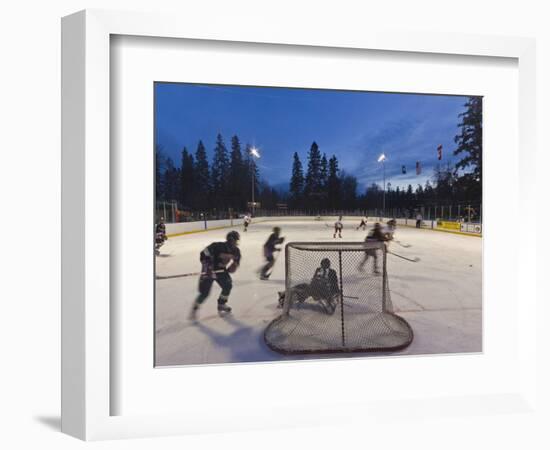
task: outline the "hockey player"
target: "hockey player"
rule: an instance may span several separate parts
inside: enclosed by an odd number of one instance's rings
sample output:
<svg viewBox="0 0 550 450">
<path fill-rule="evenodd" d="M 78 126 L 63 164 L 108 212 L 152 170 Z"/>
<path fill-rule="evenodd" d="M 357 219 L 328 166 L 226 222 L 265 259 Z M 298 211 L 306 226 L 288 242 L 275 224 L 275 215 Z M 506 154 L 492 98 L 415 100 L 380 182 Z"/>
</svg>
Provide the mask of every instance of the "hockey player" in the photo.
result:
<svg viewBox="0 0 550 450">
<path fill-rule="evenodd" d="M 368 234 L 364 242 L 373 242 L 371 241 L 385 242 L 389 240 L 388 234 L 383 231 L 380 223 L 375 223 L 374 227 Z M 378 249 L 365 249 L 365 255 L 363 261 L 360 263 L 359 268 L 360 271 L 364 271 L 364 267 L 371 255 L 374 259 L 374 266 L 373 273 L 380 274 L 378 266 Z"/>
<path fill-rule="evenodd" d="M 156 225 L 155 230 L 155 252 L 157 255 L 160 253 L 159 250 L 160 248 L 164 243 L 167 239 L 165 222 L 163 217 L 161 217 L 158 224 Z"/>
<path fill-rule="evenodd" d="M 337 233 L 341 239 L 342 238 L 342 234 L 341 233 L 343 228 L 342 217 L 343 216 L 339 216 L 339 218 L 334 224 L 334 231 L 333 238 L 336 238 Z"/>
<path fill-rule="evenodd" d="M 321 259 L 320 267 L 317 268 L 312 278 L 309 289 L 310 289 L 310 295 L 315 299 L 324 299 L 328 301 L 332 301 L 334 296 L 339 293 L 338 282 L 338 278 L 335 270 L 329 267 L 332 265 L 328 258 Z"/>
<path fill-rule="evenodd" d="M 296 302 L 302 303 L 310 298 L 318 302 L 322 307 L 325 313 L 329 314 L 333 314 L 338 303 L 338 299 L 340 292 L 338 285 L 338 277 L 336 271 L 331 268 L 331 261 L 327 258 L 322 258 L 320 265 L 315 271 L 310 283 L 304 283 L 294 286 L 291 294 Z M 285 299 L 285 291 L 279 292 L 279 307 L 283 307 Z"/>
<path fill-rule="evenodd" d="M 396 219 L 391 219 L 387 222 L 386 233 L 388 240 L 393 240 L 394 234 L 396 227 Z"/>
<path fill-rule="evenodd" d="M 358 229 L 362 228 L 364 232 L 365 231 L 367 227 L 367 218 L 366 216 L 362 218 L 360 223 L 356 230 L 360 230 Z"/>
<path fill-rule="evenodd" d="M 249 225 L 251 223 L 251 219 L 250 215 L 246 214 L 243 219 L 244 231 L 246 232 Z"/>
<path fill-rule="evenodd" d="M 423 219 L 422 215 L 419 211 L 416 215 L 416 228 L 421 228 Z"/>
<path fill-rule="evenodd" d="M 269 237 L 265 243 L 263 247 L 264 255 L 267 262 L 261 270 L 260 275 L 260 280 L 268 280 L 271 274 L 271 270 L 275 262 L 274 253 L 281 250 L 277 245 L 284 243 L 284 237 L 280 237 L 281 229 L 280 227 L 274 227 L 272 233 Z"/>
<path fill-rule="evenodd" d="M 190 315 L 190 320 L 195 320 L 197 316 L 197 312 L 201 305 L 207 299 L 215 280 L 222 290 L 218 299 L 218 312 L 221 314 L 231 313 L 231 309 L 227 304 L 232 287 L 232 279 L 230 274 L 235 272 L 239 266 L 241 258 L 241 254 L 238 247 L 240 236 L 237 231 L 232 231 L 227 234 L 225 242 L 215 242 L 206 247 L 200 254 L 200 259 L 202 266 L 198 289 L 199 293 L 193 305 Z"/>
</svg>

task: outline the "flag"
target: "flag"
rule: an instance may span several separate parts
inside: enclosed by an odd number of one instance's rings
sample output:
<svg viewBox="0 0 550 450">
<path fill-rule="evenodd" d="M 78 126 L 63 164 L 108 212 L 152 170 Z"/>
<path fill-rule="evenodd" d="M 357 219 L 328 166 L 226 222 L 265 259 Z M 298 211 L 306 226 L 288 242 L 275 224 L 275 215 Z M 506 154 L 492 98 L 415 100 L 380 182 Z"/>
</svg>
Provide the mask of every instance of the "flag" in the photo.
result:
<svg viewBox="0 0 550 450">
<path fill-rule="evenodd" d="M 402 174 L 406 174 L 407 173 L 406 168 L 406 166 L 404 165 L 402 165 Z"/>
<path fill-rule="evenodd" d="M 442 158 L 442 150 L 443 146 L 440 144 L 437 148 L 438 160 L 441 160 Z"/>
<path fill-rule="evenodd" d="M 416 174 L 419 175 L 421 174 L 421 165 L 420 161 L 417 161 L 416 164 Z"/>
</svg>

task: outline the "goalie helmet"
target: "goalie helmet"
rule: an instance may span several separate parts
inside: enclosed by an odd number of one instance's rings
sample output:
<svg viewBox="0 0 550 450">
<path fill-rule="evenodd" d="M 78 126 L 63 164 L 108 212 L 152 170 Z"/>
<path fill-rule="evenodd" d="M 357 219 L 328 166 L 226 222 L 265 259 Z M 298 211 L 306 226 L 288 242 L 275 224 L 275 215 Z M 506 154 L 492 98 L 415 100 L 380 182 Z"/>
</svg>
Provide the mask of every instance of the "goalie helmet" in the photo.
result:
<svg viewBox="0 0 550 450">
<path fill-rule="evenodd" d="M 325 258 L 321 260 L 321 266 L 323 269 L 327 269 L 330 268 L 331 264 L 330 260 L 327 258 Z"/>
</svg>

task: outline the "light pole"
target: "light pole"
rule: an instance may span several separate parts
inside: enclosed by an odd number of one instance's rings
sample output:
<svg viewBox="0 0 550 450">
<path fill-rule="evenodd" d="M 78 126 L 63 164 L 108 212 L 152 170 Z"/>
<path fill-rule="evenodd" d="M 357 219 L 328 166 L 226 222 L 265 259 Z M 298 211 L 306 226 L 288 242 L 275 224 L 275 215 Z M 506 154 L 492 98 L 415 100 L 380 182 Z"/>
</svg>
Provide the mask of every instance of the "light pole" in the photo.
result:
<svg viewBox="0 0 550 450">
<path fill-rule="evenodd" d="M 385 173 L 385 163 L 386 157 L 384 153 L 382 153 L 379 157 L 377 161 L 378 162 L 382 162 L 383 170 L 383 201 L 382 214 L 385 215 L 385 192 L 386 188 Z"/>
<path fill-rule="evenodd" d="M 253 166 L 252 168 L 252 163 L 254 159 L 255 158 L 259 159 L 260 157 L 259 149 L 255 148 L 257 147 L 252 147 L 250 150 L 250 161 L 251 165 L 250 169 L 252 174 L 251 181 L 252 179 L 252 184 L 251 188 L 252 192 L 252 210 L 251 214 L 253 218 L 254 217 L 255 203 L 255 171 Z"/>
</svg>

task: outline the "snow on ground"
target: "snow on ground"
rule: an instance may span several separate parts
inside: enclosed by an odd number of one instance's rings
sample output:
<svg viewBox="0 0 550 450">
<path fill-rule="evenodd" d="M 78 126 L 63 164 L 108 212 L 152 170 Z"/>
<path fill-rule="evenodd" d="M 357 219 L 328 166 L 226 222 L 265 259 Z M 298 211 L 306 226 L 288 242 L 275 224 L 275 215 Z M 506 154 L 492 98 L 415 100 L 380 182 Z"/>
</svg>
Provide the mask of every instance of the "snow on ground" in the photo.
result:
<svg viewBox="0 0 550 450">
<path fill-rule="evenodd" d="M 267 221 L 253 223 L 246 234 L 240 227 L 242 261 L 239 269 L 233 276 L 233 289 L 228 303 L 233 309 L 233 314 L 223 318 L 218 316 L 216 308 L 220 287 L 215 283 L 210 295 L 199 312 L 199 320 L 194 324 L 187 319 L 197 292 L 198 276 L 191 276 L 156 280 L 155 312 L 156 327 L 155 356 L 157 366 L 242 362 L 269 361 L 312 358 L 303 356 L 284 356 L 270 350 L 263 341 L 263 332 L 268 323 L 282 312 L 277 307 L 277 291 L 284 290 L 284 255 L 282 250 L 269 281 L 259 281 L 257 273 L 263 263 L 262 246 L 275 225 L 280 226 L 287 243 L 293 241 L 333 241 L 331 222 L 305 220 Z M 391 296 L 395 311 L 409 322 L 414 332 L 414 340 L 408 348 L 391 354 L 426 354 L 476 352 L 482 351 L 482 240 L 477 237 L 404 227 L 397 228 L 395 240 L 411 246 L 406 249 L 393 241 L 389 250 L 410 258 L 419 257 L 421 261 L 413 263 L 388 254 L 387 266 Z M 161 277 L 200 271 L 199 252 L 213 241 L 223 241 L 230 228 L 171 237 L 161 249 L 161 253 L 156 259 L 156 275 Z M 367 232 L 355 229 L 359 221 L 345 221 L 342 241 L 363 241 Z M 353 356 L 371 356 L 374 354 L 355 354 Z"/>
</svg>

